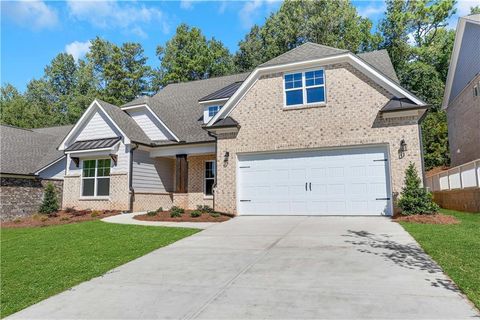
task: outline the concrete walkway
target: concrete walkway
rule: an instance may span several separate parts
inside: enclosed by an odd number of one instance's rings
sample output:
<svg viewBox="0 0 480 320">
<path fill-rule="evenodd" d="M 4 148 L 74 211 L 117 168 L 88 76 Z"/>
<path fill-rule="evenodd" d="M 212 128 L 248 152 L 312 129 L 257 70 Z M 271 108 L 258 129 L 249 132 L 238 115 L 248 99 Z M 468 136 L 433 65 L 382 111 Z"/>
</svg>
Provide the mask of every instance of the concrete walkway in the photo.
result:
<svg viewBox="0 0 480 320">
<path fill-rule="evenodd" d="M 387 319 L 469 319 L 478 316 L 477 312 L 439 268 L 419 247 L 401 226 L 387 218 L 368 217 L 239 217 L 215 226 L 146 255 L 72 289 L 43 301 L 16 314 L 10 318 L 79 319 L 187 319 L 192 318 L 213 319 L 295 319 L 300 318 Z"/>
<path fill-rule="evenodd" d="M 145 212 L 136 212 L 134 213 L 120 214 L 101 219 L 102 221 L 111 223 L 126 224 L 140 225 L 151 226 L 157 226 L 180 227 L 189 228 L 206 229 L 218 224 L 218 222 L 179 222 L 157 221 L 147 221 L 137 220 L 133 218 L 134 216 L 147 213 Z"/>
</svg>

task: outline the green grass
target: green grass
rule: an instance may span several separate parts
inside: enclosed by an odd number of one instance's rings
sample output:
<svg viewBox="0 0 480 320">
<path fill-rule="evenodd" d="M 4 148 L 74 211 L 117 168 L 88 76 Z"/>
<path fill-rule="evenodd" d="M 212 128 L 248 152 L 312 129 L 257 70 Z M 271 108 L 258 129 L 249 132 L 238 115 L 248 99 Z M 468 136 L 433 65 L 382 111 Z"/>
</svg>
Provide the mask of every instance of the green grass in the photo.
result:
<svg viewBox="0 0 480 320">
<path fill-rule="evenodd" d="M 460 288 L 479 309 L 480 307 L 480 214 L 466 213 L 442 209 L 441 212 L 445 214 L 454 216 L 462 222 L 456 225 L 431 225 L 401 222 L 401 225 L 419 242 L 422 247 L 443 269 L 448 275 Z"/>
<path fill-rule="evenodd" d="M 155 249 L 170 244 L 199 231 L 195 229 L 142 226 L 113 224 L 95 221 L 74 224 L 36 228 L 1 229 L 1 309 L 0 316 L 4 317 L 55 294 L 59 293 L 80 283 L 103 274 L 109 270 L 141 256 Z"/>
</svg>

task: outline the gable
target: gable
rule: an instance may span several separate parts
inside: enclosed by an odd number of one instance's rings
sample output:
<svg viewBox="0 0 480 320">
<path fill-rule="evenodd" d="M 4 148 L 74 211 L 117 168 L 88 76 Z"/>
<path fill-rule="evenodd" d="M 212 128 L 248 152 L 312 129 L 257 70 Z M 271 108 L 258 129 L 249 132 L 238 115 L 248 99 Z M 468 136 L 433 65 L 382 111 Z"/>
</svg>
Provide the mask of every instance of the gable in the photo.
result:
<svg viewBox="0 0 480 320">
<path fill-rule="evenodd" d="M 97 109 L 87 120 L 84 124 L 78 131 L 75 137 L 72 142 L 84 140 L 100 139 L 105 138 L 111 138 L 121 136 L 121 135 L 115 127 L 113 123 L 108 119 L 104 113 Z"/>
<path fill-rule="evenodd" d="M 147 135 L 150 140 L 155 141 L 174 140 L 178 140 L 163 123 L 161 123 L 157 117 L 145 106 L 135 107 L 130 109 L 126 108 L 127 112 L 143 131 Z"/>
</svg>

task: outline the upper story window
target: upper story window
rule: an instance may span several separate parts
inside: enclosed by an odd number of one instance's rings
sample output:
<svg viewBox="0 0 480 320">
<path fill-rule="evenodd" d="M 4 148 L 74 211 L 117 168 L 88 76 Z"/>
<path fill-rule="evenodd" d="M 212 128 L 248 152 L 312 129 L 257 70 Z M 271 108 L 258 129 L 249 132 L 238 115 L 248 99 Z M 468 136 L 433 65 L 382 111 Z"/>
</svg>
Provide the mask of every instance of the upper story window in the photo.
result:
<svg viewBox="0 0 480 320">
<path fill-rule="evenodd" d="M 111 159 L 97 159 L 95 160 L 83 160 L 82 181 L 82 196 L 109 196 L 110 178 Z"/>
<path fill-rule="evenodd" d="M 211 120 L 210 119 L 214 117 L 222 107 L 222 105 L 209 105 L 211 106 L 206 106 L 204 110 L 204 123 L 206 123 Z"/>
<path fill-rule="evenodd" d="M 313 70 L 302 72 L 287 74 L 284 75 L 285 103 L 285 106 L 289 107 L 296 106 L 325 103 L 325 77 L 323 68 L 317 70 Z"/>
</svg>

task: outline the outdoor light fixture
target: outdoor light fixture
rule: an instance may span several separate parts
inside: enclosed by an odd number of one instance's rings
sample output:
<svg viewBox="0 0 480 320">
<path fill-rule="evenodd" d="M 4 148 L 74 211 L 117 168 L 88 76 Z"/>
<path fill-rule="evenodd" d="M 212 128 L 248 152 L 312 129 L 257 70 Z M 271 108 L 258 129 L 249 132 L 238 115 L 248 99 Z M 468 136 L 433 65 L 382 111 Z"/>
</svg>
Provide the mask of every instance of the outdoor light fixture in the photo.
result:
<svg viewBox="0 0 480 320">
<path fill-rule="evenodd" d="M 224 163 L 227 164 L 228 162 L 229 157 L 229 153 L 227 150 L 224 155 Z"/>
<path fill-rule="evenodd" d="M 398 153 L 399 151 L 399 157 L 400 159 L 404 158 L 405 154 L 405 151 L 407 151 L 407 145 L 404 139 L 403 138 L 400 142 L 400 147 Z"/>
</svg>

